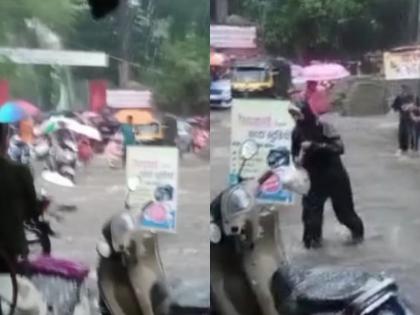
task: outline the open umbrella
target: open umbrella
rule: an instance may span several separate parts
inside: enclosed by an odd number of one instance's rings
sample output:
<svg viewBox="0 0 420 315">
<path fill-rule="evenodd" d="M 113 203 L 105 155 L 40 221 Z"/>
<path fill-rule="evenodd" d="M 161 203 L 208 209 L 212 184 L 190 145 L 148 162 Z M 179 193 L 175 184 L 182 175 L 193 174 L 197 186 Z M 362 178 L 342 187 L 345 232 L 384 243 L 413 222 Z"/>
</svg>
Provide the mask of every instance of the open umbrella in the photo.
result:
<svg viewBox="0 0 420 315">
<path fill-rule="evenodd" d="M 332 64 L 314 64 L 303 68 L 303 78 L 307 81 L 325 81 L 338 80 L 350 76 L 350 74 L 342 65 L 336 64 L 330 63 Z"/>
<path fill-rule="evenodd" d="M 126 123 L 129 116 L 133 117 L 133 123 L 137 125 L 141 125 L 150 124 L 155 121 L 155 119 L 153 115 L 150 111 L 146 110 L 133 109 L 128 109 L 124 110 L 121 110 L 115 114 L 115 118 L 121 123 Z"/>
<path fill-rule="evenodd" d="M 25 119 L 29 116 L 22 107 L 17 104 L 13 102 L 8 102 L 6 103 L 0 107 L 0 123 L 15 123 Z"/>
<path fill-rule="evenodd" d="M 223 66 L 226 61 L 226 59 L 224 55 L 220 53 L 211 53 L 210 56 L 210 66 Z"/>
<path fill-rule="evenodd" d="M 40 128 L 42 132 L 46 134 L 54 132 L 60 128 L 60 123 L 65 123 L 66 127 L 70 130 L 77 134 L 85 136 L 90 139 L 101 141 L 102 139 L 99 131 L 95 128 L 90 126 L 84 125 L 73 119 L 62 117 L 53 116 L 42 124 Z"/>
<path fill-rule="evenodd" d="M 29 116 L 34 117 L 40 114 L 40 111 L 38 107 L 27 101 L 23 100 L 15 100 L 17 101 L 12 101 L 15 103 L 23 109 Z"/>
</svg>

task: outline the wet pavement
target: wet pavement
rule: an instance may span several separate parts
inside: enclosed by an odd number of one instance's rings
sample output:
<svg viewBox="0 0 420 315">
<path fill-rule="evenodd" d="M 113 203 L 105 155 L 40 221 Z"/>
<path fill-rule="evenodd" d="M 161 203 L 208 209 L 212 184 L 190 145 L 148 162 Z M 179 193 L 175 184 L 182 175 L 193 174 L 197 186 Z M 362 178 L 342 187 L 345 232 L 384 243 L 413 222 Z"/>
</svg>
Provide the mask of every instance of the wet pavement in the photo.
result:
<svg viewBox="0 0 420 315">
<path fill-rule="evenodd" d="M 55 201 L 50 208 L 55 211 L 60 205 L 76 206 L 75 210 L 68 206 L 68 211 L 59 213 L 63 216 L 62 222 L 55 222 L 53 226 L 61 234 L 59 238 L 53 240 L 53 247 L 52 251 L 54 255 L 77 260 L 87 264 L 94 270 L 97 262 L 96 243 L 100 236 L 103 224 L 113 215 L 122 212 L 124 208 L 125 184 L 124 171 L 109 169 L 104 158 L 98 155 L 91 165 L 79 171 L 76 188 L 65 188 L 47 183 L 38 176 L 36 182 L 37 188 L 45 188 Z M 209 283 L 209 270 L 208 215 L 209 193 L 209 162 L 205 158 L 188 155 L 181 161 L 179 180 L 180 186 L 177 234 L 161 234 L 160 239 L 160 250 L 166 273 L 170 279 L 197 279 Z"/>
<path fill-rule="evenodd" d="M 345 164 L 349 171 L 353 186 L 356 208 L 364 220 L 366 227 L 366 242 L 358 247 L 349 247 L 344 244 L 348 237 L 348 233 L 336 220 L 329 204 L 326 209 L 324 223 L 324 247 L 316 251 L 306 251 L 301 244 L 302 227 L 300 218 L 301 214 L 299 203 L 294 207 L 282 209 L 280 218 L 283 239 L 290 262 L 295 265 L 316 266 L 327 265 L 355 267 L 359 266 L 368 271 L 383 272 L 397 279 L 405 297 L 414 310 L 420 312 L 420 256 L 417 252 L 420 239 L 420 157 L 403 160 L 395 158 L 397 119 L 394 115 L 356 118 L 343 117 L 333 114 L 325 118 L 333 123 L 342 135 L 346 146 Z M 226 185 L 228 172 L 230 121 L 230 111 L 213 111 L 211 117 L 211 196 L 213 197 Z"/>
</svg>

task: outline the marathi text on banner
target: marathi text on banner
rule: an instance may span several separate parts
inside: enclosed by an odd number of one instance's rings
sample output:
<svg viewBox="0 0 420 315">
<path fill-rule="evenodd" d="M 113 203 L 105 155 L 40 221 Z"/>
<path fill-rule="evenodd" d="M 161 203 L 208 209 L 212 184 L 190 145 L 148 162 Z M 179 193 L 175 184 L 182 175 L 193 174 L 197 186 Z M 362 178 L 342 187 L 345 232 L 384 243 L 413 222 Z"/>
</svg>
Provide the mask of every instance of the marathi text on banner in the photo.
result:
<svg viewBox="0 0 420 315">
<path fill-rule="evenodd" d="M 291 149 L 291 136 L 294 125 L 294 121 L 288 112 L 288 107 L 289 103 L 287 101 L 251 100 L 241 100 L 234 103 L 232 111 L 231 159 L 230 160 L 230 177 L 229 182 L 233 185 L 237 183 L 238 173 L 241 163 L 240 150 L 241 146 L 246 140 L 251 139 L 257 142 L 259 146 L 259 152 L 252 160 L 248 161 L 244 167 L 242 176 L 246 178 L 255 178 L 261 175 L 269 169 L 275 169 L 277 175 L 269 179 L 258 194 L 257 202 L 262 203 L 292 204 L 294 200 L 292 193 L 283 189 L 281 179 L 282 170 L 283 172 L 292 166 Z"/>
<path fill-rule="evenodd" d="M 243 27 L 237 26 L 215 25 L 210 25 L 210 43 L 211 47 L 220 48 L 256 48 L 256 44 L 257 34 L 256 27 Z"/>
<path fill-rule="evenodd" d="M 167 232 L 176 232 L 178 201 L 178 149 L 170 147 L 136 146 L 128 147 L 126 169 L 127 181 L 136 178 L 139 180 L 139 185 L 135 192 L 131 193 L 130 203 L 134 204 L 133 215 L 138 228 L 155 231 L 156 230 Z"/>
<path fill-rule="evenodd" d="M 385 76 L 387 80 L 395 80 L 416 79 L 420 79 L 420 48 L 416 48 L 408 49 L 389 52 L 384 53 L 384 66 Z"/>
</svg>

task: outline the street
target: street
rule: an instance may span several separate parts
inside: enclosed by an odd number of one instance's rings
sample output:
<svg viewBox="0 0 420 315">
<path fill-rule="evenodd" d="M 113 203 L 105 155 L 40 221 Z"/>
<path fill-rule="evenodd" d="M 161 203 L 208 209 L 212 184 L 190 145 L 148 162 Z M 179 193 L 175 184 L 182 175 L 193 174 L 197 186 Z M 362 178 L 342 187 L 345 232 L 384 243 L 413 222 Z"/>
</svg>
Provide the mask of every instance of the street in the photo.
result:
<svg viewBox="0 0 420 315">
<path fill-rule="evenodd" d="M 415 311 L 420 311 L 420 278 L 420 257 L 415 253 L 418 249 L 417 241 L 420 237 L 420 193 L 420 158 L 415 158 L 404 161 L 397 159 L 394 155 L 397 146 L 396 142 L 397 118 L 393 116 L 357 117 L 349 118 L 331 114 L 327 119 L 333 123 L 341 134 L 346 146 L 346 153 L 343 159 L 352 180 L 356 208 L 364 220 L 366 227 L 366 241 L 362 246 L 350 247 L 343 244 L 348 236 L 346 230 L 338 224 L 329 204 L 325 212 L 324 227 L 324 248 L 314 251 L 306 251 L 301 244 L 301 236 L 302 232 L 300 202 L 294 207 L 281 210 L 281 223 L 283 239 L 290 262 L 294 264 L 313 266 L 321 264 L 360 267 L 377 273 L 386 272 L 386 274 L 396 278 L 404 296 Z M 211 116 L 211 194 L 212 198 L 226 186 L 228 176 L 229 158 L 230 111 L 212 111 Z"/>
<path fill-rule="evenodd" d="M 79 170 L 76 188 L 63 188 L 46 182 L 38 176 L 36 182 L 37 189 L 45 188 L 52 197 L 54 202 L 51 206 L 51 210 L 55 210 L 60 206 L 76 206 L 75 211 L 68 207 L 69 212 L 59 211 L 63 218 L 62 222 L 53 225 L 60 235 L 59 239 L 53 239 L 52 255 L 76 260 L 87 264 L 94 270 L 96 263 L 96 243 L 100 236 L 103 224 L 113 215 L 124 210 L 125 182 L 124 170 L 110 170 L 103 157 L 97 156 L 92 164 L 85 169 Z M 180 187 L 177 234 L 160 235 L 160 250 L 165 270 L 170 280 L 179 279 L 200 279 L 209 283 L 209 256 L 208 233 L 209 175 L 208 161 L 204 160 L 192 155 L 187 155 L 180 163 L 179 183 Z"/>
</svg>

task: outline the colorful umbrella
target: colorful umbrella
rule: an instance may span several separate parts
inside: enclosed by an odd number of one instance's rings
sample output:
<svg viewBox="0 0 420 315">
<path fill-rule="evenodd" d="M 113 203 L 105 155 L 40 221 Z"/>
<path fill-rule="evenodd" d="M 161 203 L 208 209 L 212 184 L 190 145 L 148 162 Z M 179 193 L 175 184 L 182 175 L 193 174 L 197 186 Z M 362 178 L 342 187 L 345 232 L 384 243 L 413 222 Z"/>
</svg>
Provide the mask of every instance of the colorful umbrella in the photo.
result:
<svg viewBox="0 0 420 315">
<path fill-rule="evenodd" d="M 40 112 L 39 108 L 32 104 L 27 101 L 23 100 L 17 100 L 12 102 L 16 104 L 19 106 L 23 109 L 24 109 L 27 114 L 32 117 L 34 117 L 40 114 Z"/>
<path fill-rule="evenodd" d="M 25 119 L 29 116 L 28 115 L 23 108 L 14 102 L 8 102 L 6 103 L 0 107 L 0 123 L 15 123 Z"/>
<path fill-rule="evenodd" d="M 132 110 L 126 109 L 128 110 L 122 110 L 118 111 L 115 115 L 115 118 L 121 123 L 126 123 L 129 116 L 133 116 L 133 124 L 140 125 L 150 124 L 156 121 L 152 113 L 148 110 Z"/>
<path fill-rule="evenodd" d="M 210 56 L 210 66 L 223 66 L 226 61 L 226 59 L 224 55 L 219 53 L 211 53 Z"/>
<path fill-rule="evenodd" d="M 350 73 L 342 66 L 338 64 L 314 64 L 303 68 L 303 77 L 307 81 L 326 81 L 342 79 L 346 77 L 350 76 Z"/>
</svg>

